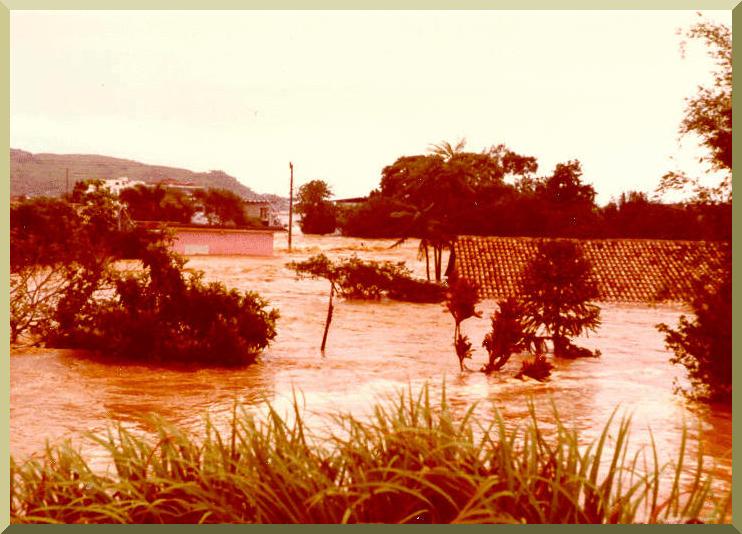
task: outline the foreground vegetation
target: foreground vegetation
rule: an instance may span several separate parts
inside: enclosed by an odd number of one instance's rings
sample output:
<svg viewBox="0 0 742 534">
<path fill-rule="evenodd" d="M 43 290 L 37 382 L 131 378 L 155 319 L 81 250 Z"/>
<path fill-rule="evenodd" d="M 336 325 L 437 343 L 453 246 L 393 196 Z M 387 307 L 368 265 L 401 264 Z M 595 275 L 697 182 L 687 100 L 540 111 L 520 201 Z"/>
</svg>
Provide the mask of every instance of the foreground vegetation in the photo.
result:
<svg viewBox="0 0 742 534">
<path fill-rule="evenodd" d="M 47 449 L 44 457 L 21 464 L 11 463 L 11 518 L 14 523 L 366 523 L 635 523 L 728 522 L 731 504 L 730 495 L 714 495 L 700 456 L 692 461 L 692 482 L 681 482 L 681 472 L 688 461 L 686 432 L 682 437 L 678 462 L 660 466 L 655 446 L 632 455 L 629 451 L 629 419 L 614 423 L 610 419 L 597 440 L 586 448 L 575 431 L 560 422 L 547 435 L 538 424 L 532 405 L 530 418 L 521 429 L 509 430 L 498 414 L 490 425 L 476 419 L 472 408 L 458 418 L 447 407 L 444 389 L 440 403 L 431 402 L 427 386 L 416 396 L 411 391 L 376 406 L 369 422 L 338 414 L 333 435 L 319 436 L 306 427 L 296 400 L 292 418 L 283 418 L 272 408 L 260 419 L 236 408 L 229 433 L 223 436 L 207 421 L 205 437 L 197 439 L 161 421 L 156 421 L 156 439 L 142 440 L 119 426 L 93 438 L 107 450 L 113 468 L 99 475 L 69 443 Z"/>
</svg>

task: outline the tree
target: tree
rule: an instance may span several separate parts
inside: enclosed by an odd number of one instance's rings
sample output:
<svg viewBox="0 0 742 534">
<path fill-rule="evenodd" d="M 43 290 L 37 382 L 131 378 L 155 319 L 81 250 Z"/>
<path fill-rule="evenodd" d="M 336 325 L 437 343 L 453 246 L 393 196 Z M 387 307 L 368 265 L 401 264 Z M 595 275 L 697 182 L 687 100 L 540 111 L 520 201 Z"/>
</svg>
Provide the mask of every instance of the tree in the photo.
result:
<svg viewBox="0 0 742 534">
<path fill-rule="evenodd" d="M 207 190 L 199 190 L 195 191 L 193 196 L 196 203 L 200 203 L 202 209 L 210 225 L 231 226 L 244 226 L 248 224 L 248 220 L 245 210 L 245 201 L 238 195 L 231 191 L 225 189 L 211 188 Z"/>
<path fill-rule="evenodd" d="M 57 303 L 64 293 L 70 279 L 78 269 L 88 248 L 80 248 L 82 237 L 79 231 L 81 223 L 79 215 L 69 203 L 60 199 L 41 198 L 29 199 L 10 207 L 10 318 L 11 342 L 15 343 L 24 332 L 41 328 L 40 324 L 52 316 Z"/>
<path fill-rule="evenodd" d="M 120 205 L 104 190 L 99 188 L 79 195 L 74 205 L 55 199 L 36 199 L 14 205 L 11 211 L 11 328 L 13 341 L 28 330 L 48 346 L 88 349 L 101 356 L 173 364 L 239 365 L 251 362 L 275 335 L 275 322 L 279 312 L 265 309 L 268 304 L 256 294 L 229 290 L 219 283 L 204 284 L 201 273 L 184 273 L 184 260 L 170 251 L 166 234 L 133 227 L 120 219 Z M 114 263 L 126 256 L 141 260 L 143 269 L 139 274 L 128 275 L 116 269 Z"/>
<path fill-rule="evenodd" d="M 571 358 L 598 355 L 572 344 L 570 339 L 586 331 L 595 331 L 600 324 L 600 308 L 588 302 L 598 296 L 597 285 L 591 276 L 592 268 L 575 243 L 567 240 L 542 241 L 539 247 L 536 256 L 526 268 L 524 275 L 523 299 L 525 308 L 526 324 L 534 331 L 543 329 L 552 341 L 555 356 Z"/>
<path fill-rule="evenodd" d="M 676 391 L 692 399 L 730 404 L 732 397 L 732 273 L 731 249 L 727 249 L 721 262 L 721 269 L 716 272 L 707 272 L 700 275 L 692 283 L 692 295 L 688 302 L 693 311 L 694 317 L 682 315 L 675 330 L 663 323 L 657 325 L 658 330 L 665 334 L 665 344 L 675 355 L 669 359 L 674 364 L 683 365 L 686 369 L 691 388 L 687 389 L 676 383 Z"/>
<path fill-rule="evenodd" d="M 666 347 L 675 353 L 670 362 L 682 365 L 687 369 L 691 389 L 684 388 L 676 383 L 676 390 L 689 398 L 700 400 L 727 403 L 732 402 L 732 280 L 731 259 L 727 259 L 723 264 L 722 272 L 708 273 L 693 281 L 694 293 L 690 303 L 695 316 L 691 318 L 684 315 L 680 317 L 678 326 L 674 329 L 663 323 L 656 326 L 665 336 Z M 731 257 L 731 251 L 727 250 L 725 254 Z"/>
<path fill-rule="evenodd" d="M 715 186 L 704 186 L 700 178 L 689 176 L 681 171 L 670 171 L 662 177 L 658 192 L 691 188 L 697 200 L 705 202 L 729 202 L 732 198 L 732 59 L 732 30 L 723 24 L 701 21 L 688 29 L 684 34 L 686 38 L 703 40 L 708 49 L 708 54 L 716 62 L 716 68 L 713 72 L 713 84 L 709 86 L 699 86 L 696 96 L 688 98 L 684 117 L 679 128 L 680 137 L 693 134 L 699 138 L 701 146 L 708 151 L 702 158 L 711 172 L 721 172 L 721 181 Z"/>
<path fill-rule="evenodd" d="M 589 231 L 594 218 L 595 202 L 595 191 L 592 186 L 581 181 L 582 171 L 580 161 L 572 160 L 565 163 L 557 164 L 551 176 L 539 182 L 535 188 L 535 198 L 540 202 L 538 208 L 541 217 L 545 219 L 550 235 L 571 236 L 583 235 Z"/>
<path fill-rule="evenodd" d="M 453 317 L 455 322 L 454 337 L 454 345 L 455 351 L 459 360 L 461 372 L 465 369 L 464 363 L 464 359 L 471 357 L 472 351 L 472 345 L 469 341 L 467 336 L 461 334 L 461 323 L 465 320 L 471 317 L 481 317 L 482 313 L 476 309 L 476 306 L 481 300 L 478 294 L 478 290 L 477 286 L 466 278 L 458 277 L 449 278 L 449 291 L 447 292 L 446 307 Z"/>
<path fill-rule="evenodd" d="M 433 262 L 436 281 L 440 281 L 443 273 L 442 262 L 444 249 L 449 248 L 462 223 L 471 211 L 478 209 L 482 191 L 503 187 L 506 174 L 529 173 L 536 169 L 535 159 L 521 156 L 501 145 L 495 146 L 478 153 L 464 151 L 465 142 L 462 138 L 455 146 L 445 141 L 431 146 L 429 154 L 402 157 L 383 169 L 380 185 L 382 195 L 399 201 L 404 207 L 391 215 L 398 219 L 403 235 L 401 242 L 410 237 L 420 238 L 420 256 L 426 258 L 426 267 L 429 261 L 428 247 L 433 248 Z"/>
<path fill-rule="evenodd" d="M 313 180 L 299 187 L 295 209 L 301 216 L 300 226 L 303 233 L 314 234 L 325 234 L 334 232 L 337 225 L 337 211 L 335 205 L 328 200 L 332 196 L 332 192 L 328 184 L 321 180 Z"/>
<path fill-rule="evenodd" d="M 693 295 L 688 302 L 696 315 L 692 320 L 682 315 L 676 330 L 665 324 L 658 325 L 658 329 L 665 334 L 666 346 L 675 353 L 670 362 L 685 366 L 691 385 L 690 391 L 677 386 L 678 391 L 690 397 L 712 401 L 731 402 L 732 336 L 732 284 L 731 279 L 732 267 L 731 250 L 723 257 L 721 273 L 702 274 L 693 283 Z M 711 172 L 721 173 L 722 177 L 718 184 L 710 187 L 702 184 L 700 177 L 691 177 L 682 172 L 671 172 L 662 177 L 658 192 L 690 188 L 695 195 L 690 202 L 696 206 L 717 203 L 732 205 L 732 32 L 726 25 L 703 21 L 694 25 L 684 33 L 687 38 L 703 40 L 716 64 L 713 74 L 713 84 L 709 87 L 699 86 L 697 94 L 687 100 L 685 115 L 679 129 L 681 136 L 695 134 L 701 141 L 701 146 L 707 150 L 703 158 Z"/>
<path fill-rule="evenodd" d="M 119 199 L 126 205 L 129 215 L 133 220 L 142 221 L 172 221 L 182 223 L 189 223 L 195 212 L 195 206 L 190 196 L 178 190 L 166 189 L 160 184 L 153 187 L 139 184 L 139 185 L 122 190 L 119 195 Z"/>
<path fill-rule="evenodd" d="M 11 264 L 10 297 L 11 319 L 11 339 L 15 342 L 22 333 L 29 331 L 38 336 L 45 336 L 52 323 L 72 325 L 79 308 L 85 308 L 94 293 L 106 285 L 110 287 L 113 274 L 112 263 L 118 259 L 136 257 L 150 243 L 157 239 L 156 235 L 132 226 L 121 220 L 121 205 L 102 187 L 87 193 L 87 186 L 79 191 L 74 205 L 59 199 L 41 198 L 30 199 L 12 206 L 10 220 Z"/>
</svg>

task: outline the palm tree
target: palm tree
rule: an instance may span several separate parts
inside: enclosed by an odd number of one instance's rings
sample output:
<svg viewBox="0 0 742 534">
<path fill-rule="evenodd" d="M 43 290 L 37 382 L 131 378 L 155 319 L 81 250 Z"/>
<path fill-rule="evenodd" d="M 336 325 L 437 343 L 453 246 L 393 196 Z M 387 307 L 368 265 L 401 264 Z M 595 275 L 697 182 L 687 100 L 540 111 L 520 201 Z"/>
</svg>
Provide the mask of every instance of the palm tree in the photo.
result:
<svg viewBox="0 0 742 534">
<path fill-rule="evenodd" d="M 427 277 L 430 281 L 430 261 L 428 247 L 433 248 L 433 262 L 436 283 L 442 281 L 442 259 L 444 247 L 450 248 L 452 240 L 445 228 L 444 222 L 440 220 L 434 212 L 435 202 L 420 210 L 410 203 L 403 209 L 392 214 L 395 217 L 407 220 L 406 227 L 403 233 L 404 237 L 395 242 L 392 247 L 398 246 L 412 236 L 419 236 L 420 242 L 418 249 L 418 259 L 425 258 Z"/>
<path fill-rule="evenodd" d="M 448 141 L 442 141 L 436 144 L 431 144 L 429 147 L 429 152 L 433 155 L 439 156 L 448 161 L 456 155 L 462 153 L 466 143 L 465 138 L 461 138 L 455 146 L 451 145 Z"/>
</svg>

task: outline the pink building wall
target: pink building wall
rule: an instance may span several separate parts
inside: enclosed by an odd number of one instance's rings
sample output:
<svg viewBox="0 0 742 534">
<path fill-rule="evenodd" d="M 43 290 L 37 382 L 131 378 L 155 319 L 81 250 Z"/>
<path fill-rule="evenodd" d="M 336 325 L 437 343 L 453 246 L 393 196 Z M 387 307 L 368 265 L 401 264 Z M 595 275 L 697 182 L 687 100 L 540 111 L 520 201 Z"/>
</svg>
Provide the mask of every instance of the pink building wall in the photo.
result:
<svg viewBox="0 0 742 534">
<path fill-rule="evenodd" d="M 273 256 L 273 231 L 257 230 L 212 228 L 197 228 L 175 227 L 173 229 L 175 235 L 173 247 L 175 252 L 185 255 L 242 255 Z"/>
</svg>

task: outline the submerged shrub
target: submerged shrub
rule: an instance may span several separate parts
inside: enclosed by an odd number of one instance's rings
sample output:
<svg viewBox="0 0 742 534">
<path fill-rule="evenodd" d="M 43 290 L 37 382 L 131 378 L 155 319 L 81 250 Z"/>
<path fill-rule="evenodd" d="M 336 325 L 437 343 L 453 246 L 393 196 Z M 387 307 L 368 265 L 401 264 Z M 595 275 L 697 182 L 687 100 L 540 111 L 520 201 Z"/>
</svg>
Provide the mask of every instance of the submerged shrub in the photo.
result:
<svg viewBox="0 0 742 534">
<path fill-rule="evenodd" d="M 276 310 L 266 311 L 267 303 L 255 293 L 229 290 L 221 283 L 204 283 L 200 274 L 185 273 L 183 260 L 169 250 L 170 238 L 166 232 L 138 227 L 125 220 L 120 202 L 98 184 L 88 193 L 86 183 L 78 183 L 73 194 L 74 205 L 59 199 L 33 199 L 14 205 L 11 215 L 11 338 L 14 342 L 29 332 L 49 346 L 89 349 L 103 355 L 138 361 L 182 364 L 231 365 L 250 363 L 275 335 Z M 123 258 L 141 260 L 145 271 L 136 275 L 122 275 L 114 263 Z"/>
<path fill-rule="evenodd" d="M 91 437 L 106 450 L 113 469 L 98 474 L 70 444 L 48 448 L 43 456 L 18 465 L 11 458 L 10 511 L 12 523 L 552 523 L 626 523 L 729 522 L 731 494 L 713 495 L 710 476 L 704 471 L 702 453 L 690 464 L 693 485 L 681 488 L 680 479 L 687 453 L 667 465 L 659 465 L 655 447 L 628 455 L 629 424 L 627 418 L 614 425 L 611 417 L 595 442 L 586 446 L 575 431 L 566 427 L 555 413 L 556 428 L 547 435 L 538 424 L 533 405 L 525 426 L 510 429 L 498 413 L 492 425 L 473 416 L 473 407 L 457 418 L 447 406 L 444 390 L 440 403 L 431 403 L 427 386 L 414 396 L 411 391 L 376 406 L 369 421 L 342 414 L 335 416 L 336 433 L 313 433 L 305 424 L 297 401 L 290 421 L 271 408 L 263 419 L 236 409 L 229 432 L 224 435 L 208 422 L 203 438 L 197 438 L 161 421 L 155 421 L 155 435 L 150 439 L 137 437 L 120 426 Z M 687 451 L 685 431 L 679 449 Z"/>
<path fill-rule="evenodd" d="M 329 329 L 332 320 L 334 308 L 333 299 L 335 294 L 351 299 L 379 300 L 385 293 L 391 298 L 416 302 L 436 302 L 443 292 L 442 287 L 438 285 L 416 280 L 411 277 L 411 271 L 405 267 L 404 262 L 379 262 L 371 260 L 362 260 L 354 256 L 333 261 L 323 254 L 319 254 L 300 262 L 291 262 L 286 266 L 295 271 L 299 277 L 324 278 L 330 282 L 330 289 L 327 314 L 320 350 L 324 353 Z"/>
<path fill-rule="evenodd" d="M 523 304 L 517 299 L 511 297 L 498 303 L 498 310 L 491 316 L 491 330 L 486 334 L 482 344 L 489 356 L 488 362 L 481 370 L 487 374 L 501 369 L 507 362 L 512 354 L 526 350 L 535 344 L 537 340 L 533 330 L 527 323 Z"/>
<path fill-rule="evenodd" d="M 516 378 L 522 378 L 526 376 L 542 381 L 549 377 L 554 366 L 549 362 L 543 354 L 537 354 L 523 361 L 520 371 L 516 376 Z"/>
<path fill-rule="evenodd" d="M 160 234 L 122 223 L 121 207 L 110 193 L 99 189 L 87 194 L 80 185 L 74 205 L 62 199 L 40 197 L 15 203 L 10 210 L 10 312 L 11 342 L 17 342 L 21 336 L 30 335 L 31 340 L 46 338 L 53 323 L 67 327 L 73 324 L 79 308 L 84 308 L 95 293 L 102 289 L 110 288 L 115 271 L 112 264 L 119 259 L 139 257 L 148 245 L 161 239 Z"/>
<path fill-rule="evenodd" d="M 416 302 L 440 302 L 444 297 L 445 290 L 442 285 L 412 278 L 412 271 L 401 262 L 362 260 L 355 255 L 349 258 L 343 258 L 333 261 L 323 254 L 318 254 L 302 262 L 292 262 L 286 265 L 300 275 L 328 279 L 335 287 L 335 291 L 346 299 L 377 300 L 384 295 L 396 300 Z"/>
<path fill-rule="evenodd" d="M 219 282 L 203 283 L 202 273 L 184 273 L 182 259 L 169 251 L 165 243 L 149 246 L 142 256 L 144 272 L 115 280 L 115 298 L 91 299 L 72 313 L 70 321 L 60 322 L 47 338 L 51 345 L 90 349 L 104 355 L 157 363 L 215 365 L 239 365 L 251 363 L 276 335 L 275 324 L 279 312 L 267 309 L 267 302 L 255 293 L 229 290 Z"/>
<path fill-rule="evenodd" d="M 461 323 L 465 320 L 472 317 L 480 318 L 482 315 L 481 311 L 476 310 L 476 306 L 481 300 L 478 294 L 478 286 L 466 278 L 453 276 L 449 278 L 449 288 L 446 294 L 445 306 L 454 319 L 455 323 L 454 336 L 454 348 L 460 363 L 460 370 L 464 372 L 464 359 L 471 358 L 472 352 L 471 348 L 472 344 L 468 341 L 468 337 L 461 334 Z"/>
<path fill-rule="evenodd" d="M 686 390 L 676 383 L 676 389 L 689 398 L 727 403 L 732 402 L 732 287 L 731 252 L 727 251 L 722 272 L 702 276 L 693 282 L 693 297 L 689 303 L 693 309 L 694 317 L 681 316 L 675 330 L 664 324 L 657 325 L 658 330 L 664 333 L 666 346 L 675 353 L 670 362 L 682 365 L 686 368 L 691 388 Z"/>
</svg>

